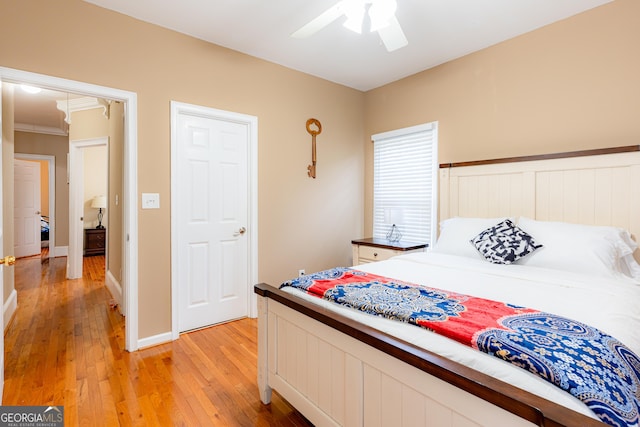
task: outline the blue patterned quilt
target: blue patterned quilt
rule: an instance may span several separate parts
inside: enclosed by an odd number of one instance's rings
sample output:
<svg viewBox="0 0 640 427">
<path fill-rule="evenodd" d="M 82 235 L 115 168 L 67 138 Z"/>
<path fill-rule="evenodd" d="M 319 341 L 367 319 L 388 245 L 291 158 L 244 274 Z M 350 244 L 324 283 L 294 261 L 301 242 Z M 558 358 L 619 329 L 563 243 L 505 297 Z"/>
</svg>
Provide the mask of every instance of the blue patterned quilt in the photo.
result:
<svg viewBox="0 0 640 427">
<path fill-rule="evenodd" d="M 568 392 L 586 404 L 602 421 L 613 426 L 638 427 L 640 420 L 640 358 L 615 338 L 585 324 L 552 314 L 517 306 L 408 283 L 348 268 L 335 268 L 285 282 L 282 286 L 292 286 L 308 293 L 361 311 L 402 321 L 426 328 L 527 370 Z"/>
</svg>

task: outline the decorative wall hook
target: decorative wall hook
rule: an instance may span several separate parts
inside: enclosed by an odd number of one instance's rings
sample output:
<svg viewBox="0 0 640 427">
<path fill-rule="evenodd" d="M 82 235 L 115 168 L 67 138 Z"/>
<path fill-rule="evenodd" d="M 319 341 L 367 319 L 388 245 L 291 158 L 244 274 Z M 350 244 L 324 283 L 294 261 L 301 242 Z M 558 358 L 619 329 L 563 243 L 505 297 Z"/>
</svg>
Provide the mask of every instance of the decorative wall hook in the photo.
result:
<svg viewBox="0 0 640 427">
<path fill-rule="evenodd" d="M 322 127 L 320 121 L 314 118 L 309 118 L 306 123 L 306 129 L 308 133 L 312 135 L 312 164 L 308 166 L 308 176 L 316 179 L 316 136 L 320 134 L 322 130 Z M 318 127 L 315 129 L 311 126 Z"/>
</svg>

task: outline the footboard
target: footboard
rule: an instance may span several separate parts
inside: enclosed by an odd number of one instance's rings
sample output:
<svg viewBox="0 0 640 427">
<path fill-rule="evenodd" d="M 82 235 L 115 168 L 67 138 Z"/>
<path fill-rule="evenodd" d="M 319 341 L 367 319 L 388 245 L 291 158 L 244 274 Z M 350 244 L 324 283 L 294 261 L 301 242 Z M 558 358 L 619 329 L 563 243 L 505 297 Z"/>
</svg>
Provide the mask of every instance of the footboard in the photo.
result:
<svg viewBox="0 0 640 427">
<path fill-rule="evenodd" d="M 269 403 L 272 388 L 276 390 L 315 425 L 373 426 L 444 425 L 467 426 L 604 426 L 600 422 L 546 400 L 349 319 L 326 311 L 292 295 L 265 284 L 255 285 L 259 307 L 258 383 L 262 402 Z"/>
</svg>

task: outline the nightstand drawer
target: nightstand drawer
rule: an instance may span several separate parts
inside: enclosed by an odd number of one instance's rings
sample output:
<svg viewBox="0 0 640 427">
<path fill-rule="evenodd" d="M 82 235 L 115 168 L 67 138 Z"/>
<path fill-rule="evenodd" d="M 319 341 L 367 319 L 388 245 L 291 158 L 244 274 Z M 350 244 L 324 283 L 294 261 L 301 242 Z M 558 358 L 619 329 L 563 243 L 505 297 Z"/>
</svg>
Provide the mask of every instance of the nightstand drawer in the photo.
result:
<svg viewBox="0 0 640 427">
<path fill-rule="evenodd" d="M 99 255 L 104 255 L 106 247 L 106 231 L 103 227 L 103 229 L 85 229 L 84 244 L 84 256 Z"/>
<path fill-rule="evenodd" d="M 352 240 L 353 265 L 357 265 L 366 263 L 386 260 L 394 256 L 415 252 L 423 252 L 429 245 L 425 243 L 404 242 L 391 242 L 387 240 L 372 238 Z"/>
<path fill-rule="evenodd" d="M 387 259 L 392 257 L 395 255 L 395 251 L 387 249 L 375 247 L 359 245 L 358 250 L 359 258 L 362 262 L 362 260 L 375 261 L 379 261 Z"/>
<path fill-rule="evenodd" d="M 105 236 L 102 232 L 102 234 L 87 234 L 87 246 L 103 248 L 105 247 Z"/>
</svg>

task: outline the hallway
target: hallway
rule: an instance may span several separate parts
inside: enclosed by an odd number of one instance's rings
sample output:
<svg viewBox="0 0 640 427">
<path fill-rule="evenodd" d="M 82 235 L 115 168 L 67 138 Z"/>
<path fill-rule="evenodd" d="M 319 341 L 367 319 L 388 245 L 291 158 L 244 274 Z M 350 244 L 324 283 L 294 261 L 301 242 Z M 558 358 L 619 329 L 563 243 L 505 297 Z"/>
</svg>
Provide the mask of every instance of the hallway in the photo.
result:
<svg viewBox="0 0 640 427">
<path fill-rule="evenodd" d="M 265 407 L 259 400 L 256 383 L 257 323 L 256 319 L 245 319 L 181 335 L 180 340 L 131 353 L 124 351 L 124 318 L 110 306 L 110 296 L 104 285 L 104 256 L 84 257 L 84 278 L 72 280 L 65 280 L 66 257 L 52 258 L 41 261 L 40 257 L 19 259 L 15 266 L 18 309 L 5 334 L 5 372 L 4 405 L 63 405 L 66 426 L 86 425 L 105 426 L 129 425 L 162 426 L 176 425 L 189 426 L 219 425 L 230 426 L 309 426 L 308 422 L 275 392 L 271 404 Z"/>
</svg>

